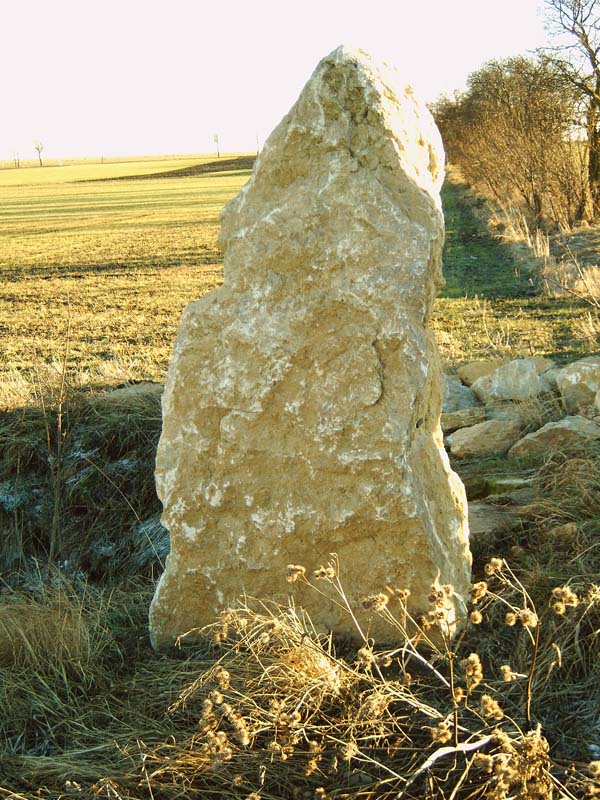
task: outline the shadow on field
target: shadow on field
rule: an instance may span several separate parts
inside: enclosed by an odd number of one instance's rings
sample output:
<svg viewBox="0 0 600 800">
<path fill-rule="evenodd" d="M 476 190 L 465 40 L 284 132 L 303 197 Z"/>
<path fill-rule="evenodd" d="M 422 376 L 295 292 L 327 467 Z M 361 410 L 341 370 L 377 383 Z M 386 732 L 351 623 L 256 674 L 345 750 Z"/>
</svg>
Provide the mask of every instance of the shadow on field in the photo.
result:
<svg viewBox="0 0 600 800">
<path fill-rule="evenodd" d="M 127 181 L 152 180 L 164 178 L 167 179 L 191 177 L 204 174 L 212 173 L 237 171 L 237 173 L 252 169 L 255 161 L 255 156 L 244 156 L 236 158 L 221 159 L 188 167 L 171 170 L 155 173 L 104 178 L 81 181 L 76 181 L 76 183 L 81 183 Z"/>
</svg>

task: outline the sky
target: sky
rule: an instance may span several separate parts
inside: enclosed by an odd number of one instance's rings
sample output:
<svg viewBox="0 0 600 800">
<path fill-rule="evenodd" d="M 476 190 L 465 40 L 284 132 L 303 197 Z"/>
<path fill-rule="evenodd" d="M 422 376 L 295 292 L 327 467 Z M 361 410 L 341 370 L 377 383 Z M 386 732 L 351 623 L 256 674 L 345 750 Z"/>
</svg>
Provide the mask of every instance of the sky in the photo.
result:
<svg viewBox="0 0 600 800">
<path fill-rule="evenodd" d="M 526 53 L 545 41 L 541 0 L 260 0 L 0 0 L 0 28 L 3 32 L 0 50 L 0 160 L 35 157 L 34 140 L 41 141 L 47 158 L 214 152 L 217 133 L 221 152 L 255 151 L 295 101 L 320 59 L 341 44 L 359 47 L 395 66 L 426 102 L 463 87 L 468 74 L 490 59 Z"/>
</svg>

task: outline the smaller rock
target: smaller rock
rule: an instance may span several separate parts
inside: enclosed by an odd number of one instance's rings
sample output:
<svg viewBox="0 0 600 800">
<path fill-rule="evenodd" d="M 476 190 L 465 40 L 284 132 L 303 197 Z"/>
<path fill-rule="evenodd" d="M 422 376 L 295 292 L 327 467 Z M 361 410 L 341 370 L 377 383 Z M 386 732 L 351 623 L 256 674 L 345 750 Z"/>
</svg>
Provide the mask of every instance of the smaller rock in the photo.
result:
<svg viewBox="0 0 600 800">
<path fill-rule="evenodd" d="M 458 379 L 451 376 L 445 375 L 445 380 L 442 413 L 451 413 L 462 409 L 466 409 L 474 407 L 478 405 L 478 401 L 471 390 L 462 384 Z"/>
<path fill-rule="evenodd" d="M 546 531 L 546 535 L 560 541 L 569 541 L 574 539 L 577 533 L 577 524 L 574 522 L 569 522 L 552 528 Z"/>
<path fill-rule="evenodd" d="M 557 379 L 562 369 L 557 367 L 552 367 L 542 373 L 543 377 L 553 390 L 557 389 Z"/>
<path fill-rule="evenodd" d="M 511 528 L 514 524 L 518 517 L 518 513 L 514 507 L 488 504 L 484 502 L 468 502 L 469 531 L 472 537 L 480 537 L 486 534 L 491 534 L 500 532 Z"/>
<path fill-rule="evenodd" d="M 523 426 L 523 415 L 520 413 L 518 404 L 509 401 L 505 402 L 497 402 L 491 401 L 485 405 L 486 417 L 491 419 L 514 422 Z"/>
<path fill-rule="evenodd" d="M 537 358 L 528 358 L 526 359 L 517 359 L 499 367 L 495 371 L 476 380 L 472 385 L 472 390 L 476 397 L 483 402 L 496 401 L 522 401 L 551 390 L 551 386 L 539 373 Z"/>
<path fill-rule="evenodd" d="M 548 423 L 538 430 L 527 435 L 514 444 L 509 452 L 509 456 L 521 458 L 525 457 L 542 456 L 554 451 L 559 451 L 582 445 L 591 440 L 600 439 L 600 427 L 594 422 L 584 417 L 575 415 L 566 417 L 560 421 Z"/>
<path fill-rule="evenodd" d="M 441 414 L 441 426 L 444 434 L 448 434 L 458 429 L 474 425 L 485 420 L 486 414 L 484 406 L 474 406 L 476 407 L 465 408 L 455 411 Z"/>
<path fill-rule="evenodd" d="M 462 382 L 468 386 L 470 386 L 478 379 L 493 372 L 499 367 L 510 362 L 508 358 L 500 358 L 498 359 L 482 360 L 474 361 L 462 366 L 458 370 L 458 375 Z"/>
<path fill-rule="evenodd" d="M 600 356 L 591 356 L 569 364 L 560 371 L 556 378 L 557 386 L 561 394 L 567 412 L 572 414 L 578 412 L 580 408 L 594 404 L 596 395 L 600 390 Z"/>
<path fill-rule="evenodd" d="M 546 378 L 546 373 L 552 369 L 557 368 L 555 362 L 551 359 L 541 356 L 533 356 L 527 359 L 528 360 L 534 362 L 538 370 L 538 374 L 542 375 L 543 374 Z"/>
<path fill-rule="evenodd" d="M 505 453 L 518 440 L 520 433 L 520 425 L 514 422 L 498 420 L 487 420 L 475 425 L 457 430 L 447 438 L 451 454 L 458 458 L 463 458 Z"/>
</svg>

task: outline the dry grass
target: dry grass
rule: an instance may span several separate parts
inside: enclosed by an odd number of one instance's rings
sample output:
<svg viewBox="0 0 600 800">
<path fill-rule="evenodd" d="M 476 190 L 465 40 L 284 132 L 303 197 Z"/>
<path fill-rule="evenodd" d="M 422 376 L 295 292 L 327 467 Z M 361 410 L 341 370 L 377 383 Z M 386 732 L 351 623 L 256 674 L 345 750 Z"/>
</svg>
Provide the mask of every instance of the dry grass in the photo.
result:
<svg viewBox="0 0 600 800">
<path fill-rule="evenodd" d="M 403 648 L 379 647 L 370 640 L 336 643 L 317 634 L 302 611 L 249 601 L 227 612 L 207 632 L 206 648 L 186 658 L 150 655 L 143 645 L 127 653 L 106 624 L 125 610 L 117 596 L 90 598 L 72 586 L 54 588 L 34 602 L 16 597 L 7 604 L 12 636 L 22 628 L 28 642 L 24 655 L 2 666 L 6 714 L 3 723 L 5 748 L 0 761 L 10 782 L 4 790 L 25 793 L 42 786 L 41 797 L 59 798 L 68 786 L 84 797 L 145 798 L 221 797 L 242 798 L 393 798 L 433 796 L 443 798 L 550 799 L 558 786 L 565 797 L 588 797 L 594 782 L 588 766 L 600 738 L 593 732 L 597 722 L 600 591 L 595 585 L 577 594 L 562 587 L 550 595 L 548 608 L 538 607 L 515 573 L 498 558 L 486 566 L 485 581 L 476 584 L 469 608 L 472 621 L 455 643 L 423 655 L 412 638 Z M 49 608 L 56 612 L 51 632 L 63 642 L 45 657 L 49 633 L 41 630 Z M 343 596 L 343 584 L 332 561 L 327 575 Z M 61 633 L 74 614 L 77 636 Z M 384 607 L 380 611 L 393 627 L 401 623 Z M 72 660 L 79 665 L 65 681 L 65 668 Z M 565 609 L 555 609 L 558 595 L 566 600 Z M 27 719 L 35 707 L 35 720 Z"/>
</svg>

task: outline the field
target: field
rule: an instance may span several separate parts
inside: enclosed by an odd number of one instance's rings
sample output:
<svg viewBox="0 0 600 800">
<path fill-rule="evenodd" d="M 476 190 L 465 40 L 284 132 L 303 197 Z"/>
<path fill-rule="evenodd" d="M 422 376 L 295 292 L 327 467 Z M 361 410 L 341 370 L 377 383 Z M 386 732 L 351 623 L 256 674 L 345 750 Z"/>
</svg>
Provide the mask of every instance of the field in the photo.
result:
<svg viewBox="0 0 600 800">
<path fill-rule="evenodd" d="M 231 171 L 185 174 L 186 168 L 203 163 L 202 159 L 147 161 L 0 170 L 0 273 L 3 289 L 0 299 L 0 331 L 3 338 L 0 373 L 30 371 L 66 358 L 69 370 L 156 380 L 163 379 L 181 310 L 189 302 L 220 284 L 221 258 L 216 243 L 220 209 L 248 179 L 250 170 L 232 166 Z M 447 184 L 444 195 L 448 229 L 445 258 L 447 286 L 438 302 L 435 325 L 443 355 L 449 367 L 469 358 L 496 353 L 520 355 L 585 352 L 590 346 L 585 337 L 586 305 L 563 301 L 548 303 L 534 294 L 529 276 L 508 248 L 494 240 L 477 217 L 473 203 L 460 203 L 461 185 Z M 175 169 L 184 173 L 173 178 L 168 173 Z"/>
<path fill-rule="evenodd" d="M 3 289 L 0 303 L 3 343 L 0 370 L 29 370 L 67 355 L 70 367 L 80 370 L 101 369 L 118 362 L 136 376 L 157 379 L 163 376 L 181 311 L 186 304 L 220 283 L 220 256 L 216 247 L 219 211 L 248 178 L 248 170 L 233 169 L 227 172 L 148 180 L 109 180 L 130 175 L 140 177 L 198 164 L 198 158 L 185 162 L 163 161 L 22 169 L 0 171 L 0 272 Z"/>
<path fill-rule="evenodd" d="M 485 476 L 509 475 L 535 489 L 526 511 L 512 526 L 474 540 L 474 579 L 479 587 L 470 605 L 471 621 L 458 641 L 422 656 L 416 649 L 390 653 L 383 643 L 330 642 L 315 635 L 300 614 L 249 600 L 218 621 L 204 642 L 156 655 L 147 642 L 147 609 L 166 548 L 153 483 L 154 452 L 160 431 L 160 394 L 174 336 L 185 304 L 221 284 L 222 264 L 216 241 L 220 210 L 250 176 L 249 157 L 196 157 L 0 169 L 0 334 L 0 576 L 0 799 L 111 798 L 115 800 L 173 800 L 211 797 L 253 800 L 365 800 L 424 797 L 443 800 L 547 800 L 598 796 L 600 768 L 600 547 L 600 453 L 555 454 L 543 463 L 518 463 L 502 457 L 462 463 L 462 477 L 473 487 Z M 538 288 L 534 261 L 521 248 L 502 243 L 489 232 L 483 202 L 453 177 L 443 190 L 447 229 L 444 290 L 436 305 L 434 327 L 447 370 L 477 357 L 549 355 L 562 362 L 598 350 L 596 308 L 584 300 L 546 297 Z M 331 564 L 326 578 L 343 594 L 343 565 Z M 517 625 L 506 621 L 506 610 L 519 615 Z"/>
</svg>

